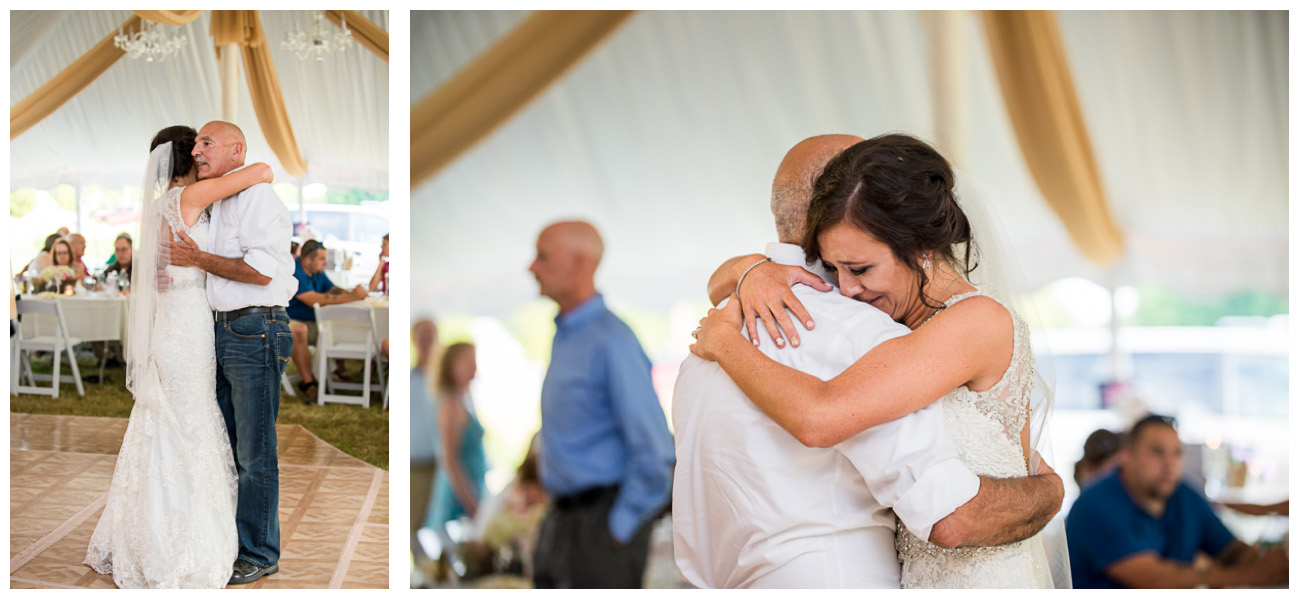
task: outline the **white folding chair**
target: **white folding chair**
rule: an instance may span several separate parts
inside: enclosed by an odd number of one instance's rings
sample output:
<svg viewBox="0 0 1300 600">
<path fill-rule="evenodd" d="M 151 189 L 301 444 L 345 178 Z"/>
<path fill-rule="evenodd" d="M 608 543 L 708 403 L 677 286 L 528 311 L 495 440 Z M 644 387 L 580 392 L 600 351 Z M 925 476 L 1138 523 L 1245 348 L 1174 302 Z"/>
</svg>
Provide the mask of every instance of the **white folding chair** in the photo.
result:
<svg viewBox="0 0 1300 600">
<path fill-rule="evenodd" d="M 12 389 L 17 393 L 37 394 L 58 397 L 61 379 L 60 370 L 63 356 L 66 352 L 79 397 L 85 395 L 73 347 L 82 341 L 69 337 L 62 309 L 58 302 L 53 300 L 17 300 L 17 315 L 28 315 L 27 318 L 38 322 L 32 323 L 34 334 L 28 338 L 20 325 L 17 329 L 12 344 L 11 373 L 18 373 L 11 376 Z M 30 367 L 29 353 L 35 351 L 51 352 L 53 356 L 52 388 L 36 386 L 36 381 L 43 378 L 35 375 Z M 48 331 L 51 319 L 55 327 L 51 335 L 41 335 Z M 21 385 L 24 378 L 28 381 L 28 385 Z"/>
<path fill-rule="evenodd" d="M 314 309 L 318 331 L 316 369 L 321 382 L 318 394 L 318 404 L 322 405 L 331 402 L 369 406 L 371 359 L 374 353 L 375 344 L 369 308 L 364 307 L 335 305 L 331 306 L 314 305 Z M 330 359 L 355 359 L 364 361 L 363 383 L 359 387 L 352 383 L 337 381 L 327 367 Z M 339 394 L 338 390 L 349 390 L 360 389 L 362 395 Z"/>
<path fill-rule="evenodd" d="M 380 330 L 374 315 L 374 311 L 370 309 L 370 321 L 372 333 L 372 337 L 374 341 L 374 353 L 376 364 L 376 370 L 378 374 L 380 386 L 383 391 L 383 409 L 388 409 L 388 369 L 389 361 L 382 351 L 382 341 L 386 336 Z"/>
</svg>

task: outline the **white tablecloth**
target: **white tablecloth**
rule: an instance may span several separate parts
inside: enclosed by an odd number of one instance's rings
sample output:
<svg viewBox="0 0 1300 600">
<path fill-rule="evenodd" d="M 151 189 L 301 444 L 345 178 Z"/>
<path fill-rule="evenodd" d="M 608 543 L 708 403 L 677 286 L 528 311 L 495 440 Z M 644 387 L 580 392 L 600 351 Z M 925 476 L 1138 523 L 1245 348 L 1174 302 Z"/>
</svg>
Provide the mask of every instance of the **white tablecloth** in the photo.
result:
<svg viewBox="0 0 1300 600">
<path fill-rule="evenodd" d="M 68 330 L 69 337 L 87 341 L 125 341 L 127 317 L 127 298 L 123 296 L 61 296 L 54 298 L 61 306 Z M 54 336 L 56 322 L 54 316 L 27 314 L 22 317 L 23 332 L 25 337 L 38 336 Z M 21 300 L 40 300 L 45 299 L 35 295 L 22 295 Z"/>
</svg>

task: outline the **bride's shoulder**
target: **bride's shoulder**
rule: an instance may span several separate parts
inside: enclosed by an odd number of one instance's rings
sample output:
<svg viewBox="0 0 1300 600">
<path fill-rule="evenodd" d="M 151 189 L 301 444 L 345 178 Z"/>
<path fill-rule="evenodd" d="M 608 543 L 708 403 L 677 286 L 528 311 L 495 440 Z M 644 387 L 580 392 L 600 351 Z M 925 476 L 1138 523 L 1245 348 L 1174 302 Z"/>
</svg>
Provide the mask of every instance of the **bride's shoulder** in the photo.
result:
<svg viewBox="0 0 1300 600">
<path fill-rule="evenodd" d="M 949 328 L 958 330 L 963 339 L 1002 338 L 1011 339 L 1017 319 L 1011 309 L 994 297 L 983 293 L 972 293 L 949 303 L 947 307 L 935 318 L 936 324 L 942 324 Z"/>
</svg>

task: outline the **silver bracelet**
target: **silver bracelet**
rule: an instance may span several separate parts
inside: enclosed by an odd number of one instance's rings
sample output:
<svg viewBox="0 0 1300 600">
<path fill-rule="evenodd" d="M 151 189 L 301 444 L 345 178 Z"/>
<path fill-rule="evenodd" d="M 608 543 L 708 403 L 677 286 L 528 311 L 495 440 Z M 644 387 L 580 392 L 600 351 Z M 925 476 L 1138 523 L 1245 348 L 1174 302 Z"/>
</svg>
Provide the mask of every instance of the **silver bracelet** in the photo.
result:
<svg viewBox="0 0 1300 600">
<path fill-rule="evenodd" d="M 748 267 L 742 274 L 738 280 L 735 293 L 738 299 L 740 292 L 740 288 L 746 275 L 755 268 L 766 262 L 772 262 L 770 258 L 764 256 L 764 259 Z"/>
</svg>

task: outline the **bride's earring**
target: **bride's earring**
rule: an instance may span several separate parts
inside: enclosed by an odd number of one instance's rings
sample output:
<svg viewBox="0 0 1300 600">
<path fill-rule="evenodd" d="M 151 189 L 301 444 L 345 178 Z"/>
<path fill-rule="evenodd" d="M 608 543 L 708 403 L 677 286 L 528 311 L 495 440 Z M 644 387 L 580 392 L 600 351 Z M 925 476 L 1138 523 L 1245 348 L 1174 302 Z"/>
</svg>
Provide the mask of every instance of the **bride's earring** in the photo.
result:
<svg viewBox="0 0 1300 600">
<path fill-rule="evenodd" d="M 924 270 L 929 270 L 931 267 L 930 255 L 928 251 L 924 257 L 924 261 L 922 266 Z"/>
</svg>

